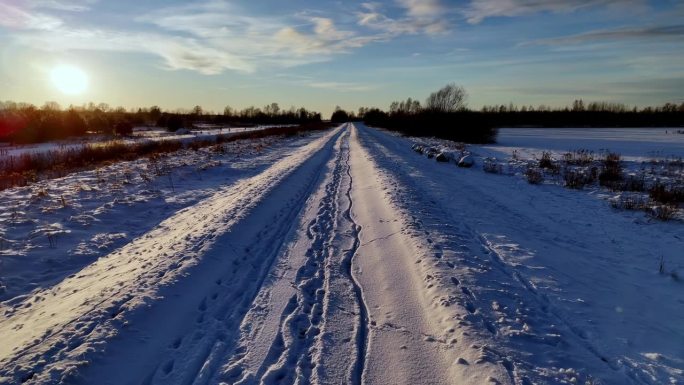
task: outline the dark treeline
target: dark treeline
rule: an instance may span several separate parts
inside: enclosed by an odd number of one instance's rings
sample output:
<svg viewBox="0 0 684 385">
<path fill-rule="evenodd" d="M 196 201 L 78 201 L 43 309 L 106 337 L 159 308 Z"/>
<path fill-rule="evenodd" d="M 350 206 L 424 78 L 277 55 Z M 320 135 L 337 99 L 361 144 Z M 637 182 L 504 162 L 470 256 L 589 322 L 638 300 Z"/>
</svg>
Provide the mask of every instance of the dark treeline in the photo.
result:
<svg viewBox="0 0 684 385">
<path fill-rule="evenodd" d="M 0 102 L 0 141 L 7 141 L 17 143 L 36 143 L 85 135 L 89 133 L 130 135 L 134 126 L 157 126 L 173 131 L 183 128 L 190 128 L 197 123 L 212 124 L 226 126 L 303 124 L 322 121 L 320 113 L 308 111 L 304 108 L 281 109 L 276 102 L 262 108 L 250 107 L 240 110 L 235 110 L 230 107 L 224 109 L 223 114 L 205 113 L 200 105 L 190 110 L 169 112 L 162 110 L 156 106 L 128 111 L 122 107 L 112 108 L 103 103 L 97 104 L 90 103 L 79 107 L 71 106 L 67 109 L 61 109 L 56 102 L 49 102 L 39 108 L 31 104 L 8 102 Z"/>
<path fill-rule="evenodd" d="M 575 101 L 571 107 L 553 109 L 545 106 L 534 107 L 530 106 L 517 107 L 512 105 L 490 106 L 483 107 L 481 113 L 487 115 L 490 122 L 499 127 L 642 127 L 684 127 L 684 102 L 679 105 L 670 103 L 658 107 L 632 108 L 620 103 L 598 102 L 585 103 L 580 99 Z"/>
<path fill-rule="evenodd" d="M 630 108 L 623 104 L 606 102 L 596 102 L 586 103 L 582 100 L 575 100 L 571 107 L 558 108 L 525 106 L 519 107 L 513 105 L 485 106 L 479 111 L 468 110 L 466 106 L 467 93 L 463 88 L 454 84 L 450 84 L 430 95 L 422 105 L 420 101 L 409 98 L 405 101 L 393 102 L 387 112 L 376 108 L 360 108 L 357 115 L 337 108 L 332 117 L 332 121 L 363 120 L 366 124 L 398 131 L 411 136 L 432 136 L 459 141 L 474 143 L 487 143 L 495 140 L 498 127 L 684 127 L 684 103 L 679 105 L 671 103 L 658 107 Z"/>
<path fill-rule="evenodd" d="M 393 114 L 375 109 L 370 109 L 363 116 L 364 123 L 371 126 L 380 127 L 400 132 L 406 135 L 420 137 L 435 137 L 467 143 L 491 143 L 495 142 L 497 134 L 496 126 L 492 124 L 488 117 L 478 112 L 466 111 L 445 112 L 424 110 L 414 114 Z"/>
<path fill-rule="evenodd" d="M 430 94 L 423 105 L 417 100 L 408 99 L 404 101 L 391 103 L 389 113 L 375 108 L 361 108 L 358 115 L 358 119 L 362 119 L 365 124 L 397 131 L 407 135 L 420 137 L 429 136 L 470 143 L 490 143 L 495 141 L 497 133 L 496 125 L 492 122 L 487 114 L 468 110 L 465 103 L 467 95 L 463 88 L 454 84 L 450 84 L 437 91 Z M 344 114 L 338 112 L 338 116 Z"/>
</svg>

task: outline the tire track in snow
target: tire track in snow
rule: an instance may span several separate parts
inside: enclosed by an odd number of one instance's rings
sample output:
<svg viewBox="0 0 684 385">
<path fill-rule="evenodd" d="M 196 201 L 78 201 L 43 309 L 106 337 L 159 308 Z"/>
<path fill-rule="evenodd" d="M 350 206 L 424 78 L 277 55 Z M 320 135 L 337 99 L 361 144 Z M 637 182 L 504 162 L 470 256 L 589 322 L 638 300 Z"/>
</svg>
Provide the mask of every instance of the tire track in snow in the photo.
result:
<svg viewBox="0 0 684 385">
<path fill-rule="evenodd" d="M 174 357 L 167 361 L 174 363 L 189 361 L 186 365 L 168 370 L 163 366 L 154 369 L 151 384 L 204 384 L 217 382 L 218 370 L 224 362 L 226 353 L 233 350 L 236 343 L 236 331 L 265 281 L 270 279 L 269 273 L 281 252 L 296 224 L 296 219 L 305 202 L 319 183 L 323 171 L 323 167 L 315 167 L 315 171 L 302 186 L 302 191 L 288 201 L 290 187 L 288 183 L 295 183 L 285 181 L 269 193 L 269 198 L 263 201 L 248 218 L 241 223 L 233 240 L 222 242 L 235 257 L 242 255 L 241 261 L 251 260 L 249 264 L 240 263 L 233 269 L 232 274 L 224 277 L 221 281 L 230 283 L 225 284 L 224 296 L 218 298 L 219 303 L 207 305 L 207 296 L 203 299 L 199 306 L 201 311 L 195 329 L 185 330 L 185 334 L 202 336 L 199 341 L 189 348 L 174 351 Z M 312 157 L 311 161 L 324 163 L 329 157 L 329 149 Z M 251 238 L 252 231 L 240 232 L 241 227 L 255 229 L 260 228 L 255 237 Z M 270 222 L 262 223 L 272 211 L 277 212 Z M 324 145 L 330 148 L 338 135 L 336 135 Z M 275 203 L 275 210 L 272 201 L 287 201 L 284 207 L 281 203 Z"/>
<path fill-rule="evenodd" d="M 349 130 L 347 126 L 321 170 L 327 170 L 318 190 L 312 193 L 299 218 L 293 221 L 292 233 L 284 242 L 282 251 L 270 272 L 268 283 L 262 286 L 242 321 L 238 346 L 229 350 L 227 361 L 213 382 L 226 382 L 232 384 L 270 384 L 352 382 L 354 361 L 347 358 L 356 355 L 356 338 L 344 325 L 356 324 L 359 313 L 348 268 L 352 247 L 346 247 L 354 237 L 351 222 L 343 215 L 346 208 L 344 192 L 349 184 L 349 176 L 345 171 L 349 155 L 348 134 Z"/>
<path fill-rule="evenodd" d="M 367 305 L 365 301 L 362 288 L 353 270 L 354 261 L 360 244 L 360 235 L 363 227 L 355 222 L 353 214 L 353 207 L 352 190 L 354 186 L 353 178 L 351 174 L 351 163 L 350 165 L 351 152 L 349 149 L 349 143 L 347 143 L 346 173 L 349 179 L 349 184 L 346 192 L 346 196 L 349 203 L 344 213 L 345 218 L 352 224 L 353 244 L 351 249 L 347 251 L 349 258 L 346 262 L 347 272 L 353 285 L 356 300 L 359 305 L 360 313 L 357 337 L 357 355 L 352 377 L 352 384 L 357 385 L 361 385 L 365 366 L 368 338 L 369 322 Z"/>
<path fill-rule="evenodd" d="M 203 253 L 215 246 L 218 237 L 246 218 L 272 190 L 313 157 L 326 158 L 321 152 L 342 131 L 338 129 L 313 142 L 275 164 L 258 176 L 238 182 L 233 186 L 220 189 L 214 196 L 183 210 L 160 224 L 157 228 L 106 257 L 102 258 L 53 288 L 40 292 L 36 296 L 48 295 L 49 301 L 30 301 L 36 303 L 30 308 L 17 313 L 0 323 L 0 329 L 7 342 L 2 349 L 0 380 L 23 381 L 33 383 L 53 383 L 73 379 L 79 370 L 100 354 L 115 335 L 119 334 L 137 314 L 149 312 L 145 307 L 160 300 L 160 293 L 186 277 L 206 259 L 211 264 L 218 256 L 206 258 Z M 163 371 L 172 372 L 178 363 L 171 362 L 161 366 Z M 159 329 L 165 329 L 170 322 L 161 322 Z M 35 326 L 23 326 L 33 322 Z"/>
<path fill-rule="evenodd" d="M 503 262 L 498 253 L 489 246 L 487 241 L 462 218 L 452 216 L 449 210 L 430 198 L 446 193 L 440 189 L 437 175 L 449 166 L 414 157 L 417 162 L 425 161 L 426 167 L 437 170 L 432 174 L 418 167 L 410 159 L 402 159 L 401 154 L 410 152 L 408 143 L 401 143 L 401 139 L 367 128 L 366 133 L 373 139 L 368 142 L 383 165 L 394 164 L 401 160 L 403 167 L 385 167 L 391 174 L 420 195 L 424 194 L 426 214 L 421 217 L 430 219 L 432 210 L 441 213 L 433 218 L 436 224 L 445 222 L 457 225 L 443 241 L 437 241 L 436 247 L 466 251 L 469 255 L 461 256 L 457 253 L 457 261 L 447 263 L 455 269 L 466 267 L 479 272 L 473 283 L 484 298 L 475 298 L 471 289 L 463 293 L 468 300 L 465 304 L 471 314 L 466 317 L 476 326 L 480 324 L 490 331 L 493 339 L 513 338 L 508 336 L 498 336 L 499 325 L 495 318 L 489 318 L 499 311 L 486 312 L 487 300 L 495 299 L 500 303 L 495 306 L 509 310 L 523 308 L 530 323 L 539 325 L 530 330 L 512 336 L 519 340 L 525 340 L 536 344 L 550 346 L 548 353 L 559 355 L 576 355 L 584 360 L 583 365 L 590 363 L 595 367 L 607 366 L 623 381 L 629 381 L 624 374 L 634 380 L 638 380 L 632 371 L 624 367 L 620 370 L 615 363 L 611 362 L 568 320 L 557 311 L 546 297 L 536 291 L 533 285 Z M 501 360 L 512 381 L 528 383 L 527 373 L 537 370 L 532 364 L 515 356 L 507 358 L 508 352 L 494 348 L 488 348 L 488 354 Z M 483 196 L 478 199 L 496 207 L 498 215 L 512 214 L 508 208 L 498 203 L 489 192 L 475 190 Z M 491 297 L 491 292 L 499 291 L 513 297 L 511 302 L 503 295 Z M 437 227 L 427 224 L 436 236 L 444 236 Z M 418 183 L 418 179 L 424 179 L 429 176 L 433 178 L 425 185 Z M 565 346 L 569 343 L 581 348 L 569 350 Z M 576 354 L 583 350 L 596 358 Z M 583 377 L 591 381 L 591 374 L 581 373 Z M 479 257 L 477 252 L 484 252 L 486 259 Z M 406 197 L 397 196 L 398 201 L 405 201 Z M 465 186 L 464 192 L 471 193 L 467 188 L 477 186 Z M 553 349 L 553 346 L 563 346 L 565 349 Z M 421 224 L 416 229 L 421 230 L 426 227 Z M 497 277 L 496 270 L 503 274 Z M 564 324 L 565 328 L 555 326 Z M 460 171 L 448 170 L 455 173 Z M 531 304 L 531 309 L 526 308 Z"/>
<path fill-rule="evenodd" d="M 331 341 L 321 341 L 321 331 L 325 329 L 327 308 L 332 307 L 331 303 L 342 299 L 334 297 L 338 292 L 332 294 L 320 292 L 325 289 L 332 290 L 328 284 L 335 269 L 341 268 L 350 283 L 358 310 L 355 343 L 356 356 L 350 368 L 350 383 L 361 384 L 366 352 L 366 342 L 368 331 L 368 318 L 361 288 L 352 271 L 352 264 L 355 253 L 360 243 L 359 234 L 361 227 L 354 221 L 352 213 L 353 202 L 351 198 L 352 185 L 349 144 L 349 125 L 347 131 L 340 141 L 340 151 L 334 160 L 335 164 L 326 192 L 321 201 L 319 211 L 316 217 L 309 225 L 306 232 L 311 241 L 311 246 L 307 251 L 307 260 L 298 272 L 296 282 L 299 289 L 298 294 L 290 298 L 290 303 L 281 317 L 282 325 L 273 347 L 281 352 L 277 355 L 270 354 L 271 362 L 266 361 L 262 367 L 271 366 L 261 378 L 261 383 L 329 383 L 340 379 L 331 378 L 329 372 L 319 370 L 315 372 L 310 370 L 329 363 L 320 361 L 320 350 L 328 348 Z M 345 231 L 352 240 L 351 247 L 340 250 L 338 235 L 339 231 Z M 344 184 L 347 207 L 340 211 L 339 205 Z M 344 257 L 337 262 L 333 257 L 338 249 Z"/>
<path fill-rule="evenodd" d="M 317 384 L 340 383 L 361 384 L 366 356 L 368 332 L 368 313 L 361 288 L 353 272 L 353 260 L 360 243 L 359 233 L 362 227 L 353 218 L 351 159 L 349 140 L 351 127 L 347 126 L 344 134 L 339 138 L 334 155 L 329 161 L 326 181 L 319 191 L 313 194 L 299 224 L 299 235 L 281 258 L 281 263 L 270 273 L 274 278 L 270 285 L 264 286 L 252 305 L 250 312 L 244 320 L 241 341 L 219 379 L 232 384 Z M 277 330 L 268 331 L 276 323 Z"/>
<path fill-rule="evenodd" d="M 399 185 L 386 176 L 383 165 L 374 161 L 375 156 L 373 147 L 368 145 L 364 128 L 353 127 L 351 141 L 353 156 L 350 161 L 352 174 L 355 183 L 351 193 L 354 199 L 354 221 L 363 227 L 356 255 L 354 273 L 362 289 L 364 301 L 368 310 L 368 334 L 362 383 L 422 384 L 485 383 L 489 375 L 498 376 L 499 370 L 493 365 L 463 365 L 458 362 L 460 350 L 468 348 L 455 339 L 456 323 L 447 306 L 439 303 L 439 291 L 433 284 L 434 277 L 424 275 L 422 265 L 416 264 L 416 259 L 427 258 L 425 245 L 432 241 L 424 235 L 408 231 L 410 224 L 409 216 L 392 202 L 392 189 L 403 190 L 410 186 Z M 503 380 L 498 382 L 506 385 L 510 382 Z M 413 209 L 423 210 L 417 205 Z"/>
<path fill-rule="evenodd" d="M 334 218 L 336 211 L 335 203 L 341 187 L 341 151 L 335 156 L 332 177 L 325 187 L 325 193 L 319 204 L 319 209 L 315 219 L 307 227 L 306 233 L 310 243 L 304 264 L 299 269 L 295 278 L 297 292 L 290 300 L 290 304 L 281 318 L 282 322 L 277 338 L 282 344 L 279 354 L 271 355 L 275 362 L 265 362 L 263 366 L 268 367 L 260 381 L 265 384 L 310 383 L 313 370 L 317 363 L 312 361 L 315 347 L 315 341 L 319 335 L 325 295 L 323 289 L 325 278 L 329 273 L 326 268 L 330 253 L 334 236 Z"/>
</svg>

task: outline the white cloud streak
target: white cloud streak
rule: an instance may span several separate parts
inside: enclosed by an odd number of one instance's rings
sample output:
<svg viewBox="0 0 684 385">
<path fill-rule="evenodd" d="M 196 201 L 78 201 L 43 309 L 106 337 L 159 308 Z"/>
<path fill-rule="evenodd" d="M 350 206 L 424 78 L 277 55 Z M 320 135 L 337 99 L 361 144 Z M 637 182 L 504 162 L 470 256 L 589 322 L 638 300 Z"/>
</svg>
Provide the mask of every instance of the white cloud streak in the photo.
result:
<svg viewBox="0 0 684 385">
<path fill-rule="evenodd" d="M 358 25 L 385 32 L 390 38 L 404 34 L 417 34 L 421 33 L 432 34 L 438 34 L 448 31 L 448 23 L 444 18 L 444 14 L 448 13 L 447 8 L 443 6 L 439 0 L 396 0 L 397 5 L 404 10 L 405 15 L 397 19 L 389 17 L 382 12 L 382 6 L 378 3 L 362 3 L 363 11 L 357 13 Z"/>
<path fill-rule="evenodd" d="M 345 82 L 311 82 L 306 84 L 312 88 L 323 89 L 327 89 L 336 91 L 347 92 L 361 92 L 373 90 L 377 88 L 376 86 L 366 84 Z"/>
<path fill-rule="evenodd" d="M 8 3 L 0 3 L 0 27 L 4 27 L 13 30 L 31 29 L 32 30 L 50 30 L 58 28 L 62 25 L 62 21 L 58 18 L 48 15 L 34 12 L 30 9 Z"/>
<path fill-rule="evenodd" d="M 544 39 L 533 42 L 534 44 L 549 45 L 557 45 L 578 44 L 596 41 L 603 41 L 612 42 L 624 40 L 652 40 L 674 39 L 677 41 L 683 41 L 684 37 L 684 25 L 669 25 L 665 26 L 653 26 L 630 28 L 625 28 L 602 30 L 592 31 L 580 34 L 549 39 Z"/>
<path fill-rule="evenodd" d="M 463 12 L 468 22 L 474 24 L 481 23 L 484 19 L 494 17 L 511 17 L 527 15 L 543 12 L 562 13 L 574 12 L 581 9 L 605 6 L 612 6 L 619 8 L 640 7 L 644 5 L 645 0 L 472 0 L 470 4 Z"/>
<path fill-rule="evenodd" d="M 120 27 L 113 29 L 77 26 L 65 22 L 49 11 L 54 10 L 78 12 L 85 11 L 93 0 L 40 0 L 27 9 L 0 3 L 0 27 L 12 29 L 15 41 L 33 47 L 60 52 L 70 50 L 92 50 L 149 53 L 162 58 L 165 68 L 175 70 L 182 69 L 191 70 L 210 75 L 229 70 L 252 72 L 262 67 L 275 66 L 285 67 L 330 60 L 332 57 L 383 39 L 381 35 L 361 35 L 354 31 L 340 29 L 332 18 L 300 16 L 297 27 L 290 26 L 284 18 L 268 17 L 251 17 L 231 3 L 220 0 L 210 0 L 200 3 L 162 8 L 134 18 L 133 24 L 125 29 Z"/>
</svg>

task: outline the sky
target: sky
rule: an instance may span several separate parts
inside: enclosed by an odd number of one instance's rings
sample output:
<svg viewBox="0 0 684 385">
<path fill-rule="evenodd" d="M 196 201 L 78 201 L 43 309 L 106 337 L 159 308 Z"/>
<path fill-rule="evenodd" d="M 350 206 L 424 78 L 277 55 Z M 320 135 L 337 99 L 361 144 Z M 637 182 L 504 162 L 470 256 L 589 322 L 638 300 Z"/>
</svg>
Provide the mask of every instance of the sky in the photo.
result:
<svg viewBox="0 0 684 385">
<path fill-rule="evenodd" d="M 238 109 L 278 102 L 281 107 L 302 106 L 328 114 L 338 105 L 349 110 L 373 106 L 386 109 L 392 101 L 412 97 L 420 100 L 449 82 L 465 86 L 470 108 L 499 104 L 566 106 L 579 97 L 587 101 L 609 101 L 641 106 L 684 102 L 684 0 L 390 0 L 371 2 L 295 0 L 208 0 L 186 1 L 164 0 L 0 0 L 0 99 L 41 105 L 50 100 L 65 106 L 94 102 L 129 108 L 157 105 L 169 110 L 200 105 L 207 111 L 222 111 L 226 105 Z M 50 79 L 56 68 L 78 68 L 87 78 L 87 87 L 77 93 L 67 94 Z"/>
</svg>

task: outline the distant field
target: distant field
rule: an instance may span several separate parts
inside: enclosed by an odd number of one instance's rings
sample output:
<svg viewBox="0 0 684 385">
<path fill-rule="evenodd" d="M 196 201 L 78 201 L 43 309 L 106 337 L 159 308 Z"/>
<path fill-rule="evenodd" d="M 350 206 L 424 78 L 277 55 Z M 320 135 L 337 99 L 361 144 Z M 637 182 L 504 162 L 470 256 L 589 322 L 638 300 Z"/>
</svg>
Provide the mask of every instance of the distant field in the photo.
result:
<svg viewBox="0 0 684 385">
<path fill-rule="evenodd" d="M 508 153 L 517 148 L 559 151 L 565 152 L 580 149 L 584 149 L 596 152 L 606 149 L 620 154 L 626 157 L 645 158 L 684 157 L 684 134 L 676 133 L 683 128 L 504 128 L 500 129 L 496 145 L 486 147 L 493 150 L 498 149 L 502 152 Z"/>
</svg>

